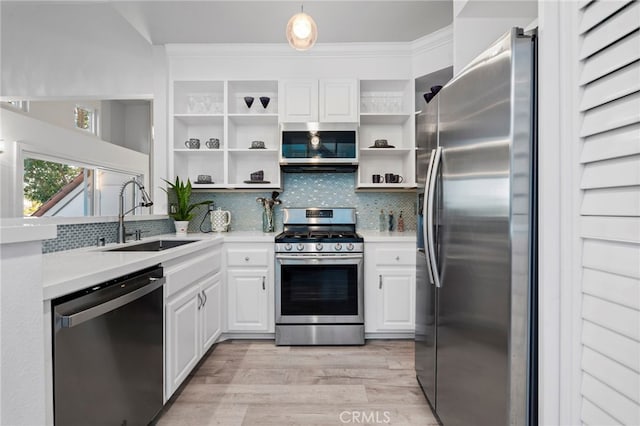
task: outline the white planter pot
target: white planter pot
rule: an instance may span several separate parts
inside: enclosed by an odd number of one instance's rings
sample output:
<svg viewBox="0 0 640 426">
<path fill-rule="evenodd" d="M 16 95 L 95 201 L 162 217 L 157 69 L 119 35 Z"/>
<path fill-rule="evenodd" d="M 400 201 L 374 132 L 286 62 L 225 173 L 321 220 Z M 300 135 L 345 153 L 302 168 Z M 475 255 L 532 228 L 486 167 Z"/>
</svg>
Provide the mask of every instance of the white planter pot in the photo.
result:
<svg viewBox="0 0 640 426">
<path fill-rule="evenodd" d="M 189 222 L 190 221 L 174 221 L 176 232 L 176 236 L 186 236 L 187 234 L 187 230 Z"/>
</svg>

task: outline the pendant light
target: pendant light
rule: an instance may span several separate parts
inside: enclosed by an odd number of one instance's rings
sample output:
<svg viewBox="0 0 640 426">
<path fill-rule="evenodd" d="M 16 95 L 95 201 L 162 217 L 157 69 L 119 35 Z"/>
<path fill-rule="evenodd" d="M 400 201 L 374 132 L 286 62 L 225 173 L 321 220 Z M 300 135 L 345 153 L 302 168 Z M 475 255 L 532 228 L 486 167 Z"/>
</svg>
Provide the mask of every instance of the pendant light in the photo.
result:
<svg viewBox="0 0 640 426">
<path fill-rule="evenodd" d="M 297 50 L 302 51 L 309 49 L 315 44 L 317 37 L 317 27 L 315 22 L 312 17 L 304 12 L 301 5 L 301 12 L 292 16 L 288 22 L 286 29 L 286 35 L 290 46 Z"/>
</svg>

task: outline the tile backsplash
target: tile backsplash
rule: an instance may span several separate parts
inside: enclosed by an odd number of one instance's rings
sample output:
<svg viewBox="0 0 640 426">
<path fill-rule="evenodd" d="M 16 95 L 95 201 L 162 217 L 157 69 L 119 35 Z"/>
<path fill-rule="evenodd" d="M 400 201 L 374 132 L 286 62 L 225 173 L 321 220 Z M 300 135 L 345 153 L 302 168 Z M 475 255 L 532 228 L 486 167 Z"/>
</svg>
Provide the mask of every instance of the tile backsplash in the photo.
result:
<svg viewBox="0 0 640 426">
<path fill-rule="evenodd" d="M 380 210 L 387 214 L 392 210 L 397 221 L 398 213 L 402 211 L 406 232 L 416 231 L 415 194 L 412 192 L 355 192 L 355 177 L 353 173 L 328 173 L 292 174 L 284 173 L 283 178 L 284 191 L 279 196 L 283 203 L 275 208 L 276 232 L 282 231 L 282 207 L 355 207 L 357 211 L 357 230 L 378 230 Z M 262 227 L 262 205 L 256 201 L 256 197 L 271 197 L 271 191 L 259 192 L 209 192 L 199 191 L 192 194 L 192 202 L 213 200 L 215 207 L 230 211 L 232 218 L 230 227 L 232 231 L 260 231 Z M 97 223 L 57 225 L 58 238 L 43 241 L 43 253 L 73 249 L 95 245 L 97 237 L 105 237 L 106 243 L 116 243 L 117 222 Z M 134 221 L 125 223 L 128 230 L 142 229 L 144 237 L 175 232 L 173 221 L 169 219 Z M 189 232 L 207 232 L 211 229 L 206 206 L 201 206 L 194 209 L 195 216 L 189 225 Z"/>
<path fill-rule="evenodd" d="M 392 210 L 396 219 L 402 210 L 406 232 L 416 231 L 415 192 L 355 192 L 355 177 L 353 173 L 283 173 L 283 190 L 279 197 L 283 203 L 275 208 L 276 232 L 280 232 L 282 228 L 282 207 L 356 207 L 358 215 L 357 228 L 363 230 L 377 230 L 379 226 L 379 217 L 381 208 L 387 214 Z M 214 200 L 214 207 L 230 211 L 232 218 L 230 227 L 232 231 L 262 230 L 262 206 L 256 201 L 256 197 L 271 197 L 271 191 L 259 192 L 241 192 L 193 192 L 192 201 Z M 196 217 L 190 222 L 189 232 L 199 232 L 201 223 L 204 231 L 210 231 L 210 225 L 208 220 L 203 221 L 207 207 L 203 206 L 196 211 Z"/>
<path fill-rule="evenodd" d="M 104 237 L 107 244 L 116 242 L 117 238 L 117 222 L 102 222 L 98 223 L 69 224 L 57 225 L 57 238 L 43 241 L 43 253 L 47 253 L 73 249 L 91 246 L 95 246 L 97 237 Z M 128 232 L 139 229 L 143 231 L 142 238 L 174 232 L 174 228 L 171 220 L 167 219 L 161 219 L 157 220 L 131 221 L 124 223 Z"/>
</svg>

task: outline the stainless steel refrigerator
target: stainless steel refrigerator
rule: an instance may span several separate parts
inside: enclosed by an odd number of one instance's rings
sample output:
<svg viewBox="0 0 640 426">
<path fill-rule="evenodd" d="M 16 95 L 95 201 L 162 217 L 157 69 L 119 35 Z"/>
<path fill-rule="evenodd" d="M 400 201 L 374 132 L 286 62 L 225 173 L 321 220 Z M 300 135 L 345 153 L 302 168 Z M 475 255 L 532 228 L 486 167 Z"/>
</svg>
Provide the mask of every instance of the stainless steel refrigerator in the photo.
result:
<svg viewBox="0 0 640 426">
<path fill-rule="evenodd" d="M 536 124 L 535 37 L 515 28 L 481 54 L 444 86 L 416 119 L 417 145 L 418 218 L 416 286 L 417 290 L 415 363 L 417 378 L 432 407 L 444 426 L 467 425 L 536 425 L 536 256 Z"/>
</svg>

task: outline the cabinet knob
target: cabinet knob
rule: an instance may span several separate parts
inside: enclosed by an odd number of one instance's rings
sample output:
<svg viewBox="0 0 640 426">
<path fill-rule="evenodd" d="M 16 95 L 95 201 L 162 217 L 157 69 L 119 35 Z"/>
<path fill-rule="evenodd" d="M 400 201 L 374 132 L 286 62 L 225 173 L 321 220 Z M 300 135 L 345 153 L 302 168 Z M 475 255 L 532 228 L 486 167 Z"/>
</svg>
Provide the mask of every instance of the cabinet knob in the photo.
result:
<svg viewBox="0 0 640 426">
<path fill-rule="evenodd" d="M 398 257 L 397 255 L 395 259 L 397 260 L 395 261 L 397 261 L 401 260 L 400 259 L 399 255 Z"/>
<path fill-rule="evenodd" d="M 244 260 L 248 262 L 250 259 L 247 255 L 244 259 Z"/>
</svg>

